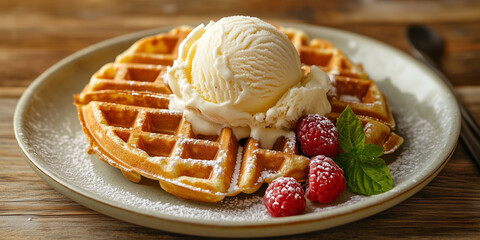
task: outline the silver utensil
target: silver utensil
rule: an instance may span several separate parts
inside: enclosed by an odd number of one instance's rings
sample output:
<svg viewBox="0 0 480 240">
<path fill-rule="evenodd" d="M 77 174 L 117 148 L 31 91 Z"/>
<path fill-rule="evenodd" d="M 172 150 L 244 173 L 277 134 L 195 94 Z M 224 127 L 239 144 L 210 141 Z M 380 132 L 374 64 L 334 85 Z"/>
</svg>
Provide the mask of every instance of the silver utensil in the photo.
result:
<svg viewBox="0 0 480 240">
<path fill-rule="evenodd" d="M 419 25 L 413 25 L 408 27 L 407 32 L 407 37 L 411 46 L 413 55 L 424 63 L 438 75 L 453 92 L 459 106 L 462 116 L 460 137 L 471 154 L 476 164 L 480 169 L 480 128 L 470 113 L 462 103 L 451 82 L 443 73 L 440 66 L 440 60 L 444 52 L 444 40 L 434 31 L 427 27 Z"/>
</svg>

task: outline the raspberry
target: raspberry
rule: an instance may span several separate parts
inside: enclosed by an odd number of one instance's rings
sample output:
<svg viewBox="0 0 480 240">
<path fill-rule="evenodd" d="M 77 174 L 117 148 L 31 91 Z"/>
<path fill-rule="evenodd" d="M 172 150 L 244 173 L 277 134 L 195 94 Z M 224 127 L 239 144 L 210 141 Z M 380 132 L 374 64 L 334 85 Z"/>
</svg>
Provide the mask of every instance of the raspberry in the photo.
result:
<svg viewBox="0 0 480 240">
<path fill-rule="evenodd" d="M 269 185 L 267 189 L 263 198 L 264 204 L 271 215 L 275 217 L 291 216 L 297 214 L 305 209 L 306 202 L 303 189 L 300 184 L 294 178 L 290 177 L 281 177 L 272 181 Z"/>
<path fill-rule="evenodd" d="M 344 177 L 344 172 L 331 158 L 321 155 L 311 158 L 309 165 L 309 173 L 307 182 L 306 197 L 311 201 L 316 201 L 325 204 L 334 201 L 344 190 L 346 186 L 346 181 Z"/>
<path fill-rule="evenodd" d="M 295 130 L 300 143 L 300 146 L 304 154 L 311 157 L 319 155 L 324 155 L 328 157 L 334 157 L 339 154 L 340 149 L 337 129 L 331 120 L 325 117 L 315 114 L 311 114 L 302 117 L 298 120 L 296 126 Z"/>
</svg>

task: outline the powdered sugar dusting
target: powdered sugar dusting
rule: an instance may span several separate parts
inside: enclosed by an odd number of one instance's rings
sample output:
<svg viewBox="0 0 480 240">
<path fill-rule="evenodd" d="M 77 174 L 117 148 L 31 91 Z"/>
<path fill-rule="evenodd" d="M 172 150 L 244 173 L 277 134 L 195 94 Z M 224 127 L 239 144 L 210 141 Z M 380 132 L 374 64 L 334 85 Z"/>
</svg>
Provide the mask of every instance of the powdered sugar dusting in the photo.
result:
<svg viewBox="0 0 480 240">
<path fill-rule="evenodd" d="M 240 191 L 239 190 L 238 185 L 238 180 L 240 172 L 241 165 L 242 163 L 243 147 L 239 146 L 238 149 L 236 159 L 235 167 L 232 179 L 228 192 L 229 194 Z"/>
</svg>

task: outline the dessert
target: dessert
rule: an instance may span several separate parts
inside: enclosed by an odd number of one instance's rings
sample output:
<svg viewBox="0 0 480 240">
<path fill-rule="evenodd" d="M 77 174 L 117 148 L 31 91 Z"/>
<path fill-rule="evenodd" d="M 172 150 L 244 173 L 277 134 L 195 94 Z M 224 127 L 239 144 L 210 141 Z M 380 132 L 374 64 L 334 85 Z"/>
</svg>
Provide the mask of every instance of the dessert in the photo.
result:
<svg viewBox="0 0 480 240">
<path fill-rule="evenodd" d="M 326 40 L 320 39 L 315 39 L 309 40 L 308 36 L 302 31 L 298 29 L 280 27 L 280 30 L 286 34 L 293 43 L 299 53 L 301 61 L 308 70 L 309 66 L 318 66 L 329 75 L 332 84 L 332 88 L 328 93 L 328 98 L 331 105 L 332 111 L 325 116 L 336 122 L 336 120 L 348 105 L 360 119 L 364 126 L 364 131 L 366 135 L 366 143 L 372 143 L 380 146 L 384 148 L 384 154 L 389 154 L 394 152 L 403 144 L 403 138 L 395 133 L 395 121 L 392 115 L 391 110 L 386 98 L 379 88 L 375 81 L 369 79 L 367 74 L 363 69 L 362 65 L 352 63 L 342 51 Z"/>
<path fill-rule="evenodd" d="M 323 115 L 332 110 L 325 94 L 330 88 L 330 82 L 326 74 L 318 69 L 313 69 L 306 75 L 302 69 L 299 56 L 292 42 L 274 26 L 254 17 L 235 16 L 223 18 L 217 22 L 210 22 L 207 26 L 201 25 L 193 29 L 180 46 L 178 58 L 165 76 L 174 95 L 169 108 L 182 111 L 187 120 L 193 123 L 195 133 L 207 135 L 215 135 L 225 126 L 231 128 L 238 139 L 252 137 L 260 141 L 264 147 L 271 148 L 278 137 L 287 135 L 299 117 L 306 114 L 315 113 Z"/>
<path fill-rule="evenodd" d="M 296 65 L 283 74 L 282 80 L 288 87 L 277 89 L 267 96 L 270 100 L 257 100 L 257 107 L 241 101 L 246 97 L 264 98 L 253 93 L 260 90 L 251 84 L 247 97 L 229 87 L 238 84 L 249 87 L 248 79 L 258 79 L 260 75 L 231 72 L 221 79 L 214 79 L 213 83 L 224 84 L 228 97 L 206 83 L 206 78 L 184 78 L 179 75 L 203 70 L 211 74 L 226 74 L 211 67 L 211 63 L 221 62 L 214 59 L 208 60 L 192 55 L 194 45 L 204 51 L 211 47 L 208 40 L 204 44 L 197 34 L 214 37 L 215 33 L 208 34 L 208 30 L 216 28 L 214 23 L 208 27 L 200 27 L 193 31 L 188 27 L 178 27 L 169 32 L 141 39 L 116 58 L 115 63 L 108 63 L 93 75 L 89 83 L 75 99 L 80 121 L 90 144 L 90 153 L 95 153 L 105 162 L 120 169 L 126 178 L 137 183 L 143 177 L 158 180 L 164 190 L 180 198 L 206 202 L 215 202 L 240 193 L 254 193 L 264 182 L 269 183 L 278 177 L 292 177 L 300 182 L 306 180 L 309 158 L 299 154 L 296 137 L 291 130 L 298 118 L 305 114 L 319 111 L 334 121 L 345 105 L 350 105 L 364 122 L 367 141 L 386 147 L 386 153 L 395 151 L 401 144 L 402 138 L 393 132 L 395 124 L 386 100 L 372 80 L 368 80 L 360 66 L 352 64 L 341 52 L 330 44 L 320 40 L 309 41 L 305 34 L 298 30 L 279 28 L 292 42 L 291 47 L 282 40 L 283 35 L 273 34 L 279 39 L 276 45 L 290 51 L 293 45 L 299 54 L 279 58 L 279 62 Z M 237 113 L 226 116 L 219 107 L 205 109 L 203 105 L 231 105 L 226 111 Z M 316 99 L 316 94 L 323 91 L 325 101 L 307 106 L 302 105 Z M 329 78 L 318 67 L 309 65 L 317 65 L 335 79 L 332 83 L 332 89 L 327 93 L 330 83 L 324 81 Z M 232 75 L 249 75 L 246 80 L 225 80 Z M 205 113 L 209 111 L 220 118 L 232 118 L 223 123 Z M 191 94 L 198 103 L 189 103 L 184 94 Z M 299 75 L 296 57 L 304 64 Z M 225 48 L 242 48 L 234 41 Z M 261 139 L 267 132 L 273 134 L 273 139 Z M 246 48 L 234 50 L 233 56 L 238 51 L 250 50 Z M 202 126 L 207 126 L 209 131 L 201 132 Z M 356 101 L 351 103 L 351 95 L 357 96 Z M 232 27 L 240 32 L 247 29 Z M 198 113 L 189 118 L 189 112 Z M 240 124 L 234 124 L 240 115 Z M 331 104 L 332 112 L 325 108 Z M 237 66 L 243 65 L 241 58 Z M 239 140 L 245 137 L 245 143 Z M 261 64 L 263 60 L 253 65 Z"/>
</svg>

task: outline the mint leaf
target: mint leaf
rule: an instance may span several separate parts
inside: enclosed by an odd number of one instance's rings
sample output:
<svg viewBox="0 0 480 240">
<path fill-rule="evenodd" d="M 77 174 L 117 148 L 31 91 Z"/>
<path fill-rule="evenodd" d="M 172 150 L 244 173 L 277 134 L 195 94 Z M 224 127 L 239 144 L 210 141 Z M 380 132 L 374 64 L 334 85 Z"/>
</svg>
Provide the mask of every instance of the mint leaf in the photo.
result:
<svg viewBox="0 0 480 240">
<path fill-rule="evenodd" d="M 368 145 L 364 145 L 362 149 L 361 147 L 361 150 L 360 154 L 363 155 L 375 157 L 381 157 L 379 156 L 383 155 L 383 147 L 377 146 L 379 145 L 371 144 L 366 144 Z"/>
<path fill-rule="evenodd" d="M 364 154 L 372 151 L 366 148 L 366 147 L 359 152 L 361 153 L 346 152 L 341 154 L 335 159 L 337 163 L 344 171 L 346 180 L 349 187 L 354 193 L 366 195 L 372 195 L 385 192 L 393 188 L 393 182 L 388 167 L 382 159 L 375 156 L 377 154 Z M 377 145 L 369 144 L 368 146 L 373 146 L 378 152 L 378 148 L 383 149 Z"/>
<path fill-rule="evenodd" d="M 335 158 L 335 162 L 343 169 L 345 177 L 350 171 L 348 170 L 353 168 L 354 167 L 350 166 L 356 162 L 351 160 L 354 159 L 356 159 L 355 154 L 352 154 L 352 152 L 345 152 L 339 155 Z M 348 184 L 348 179 L 347 182 Z"/>
<path fill-rule="evenodd" d="M 380 157 L 383 153 L 383 148 L 374 144 L 365 144 L 365 135 L 363 131 L 363 126 L 361 120 L 355 115 L 348 105 L 342 113 L 337 121 L 337 129 L 338 129 L 340 145 L 345 152 L 336 157 L 335 161 L 343 169 L 346 180 L 349 187 L 354 193 L 366 195 L 372 195 L 385 192 L 393 188 L 393 181 L 388 167 Z"/>
<path fill-rule="evenodd" d="M 354 150 L 362 147 L 365 143 L 365 135 L 363 131 L 363 126 L 360 120 L 354 113 L 348 105 L 337 120 L 337 125 L 340 147 L 346 152 L 350 151 L 354 151 Z"/>
<path fill-rule="evenodd" d="M 372 195 L 382 193 L 387 191 L 393 188 L 393 181 L 391 177 L 390 172 L 387 166 L 383 160 L 377 157 L 367 158 L 361 160 L 363 160 L 360 167 L 355 169 L 356 175 L 359 179 L 357 179 L 357 183 L 360 183 L 356 186 L 352 186 L 352 191 L 367 195 Z M 361 191 L 357 191 L 356 187 L 360 186 L 362 187 Z"/>
</svg>

